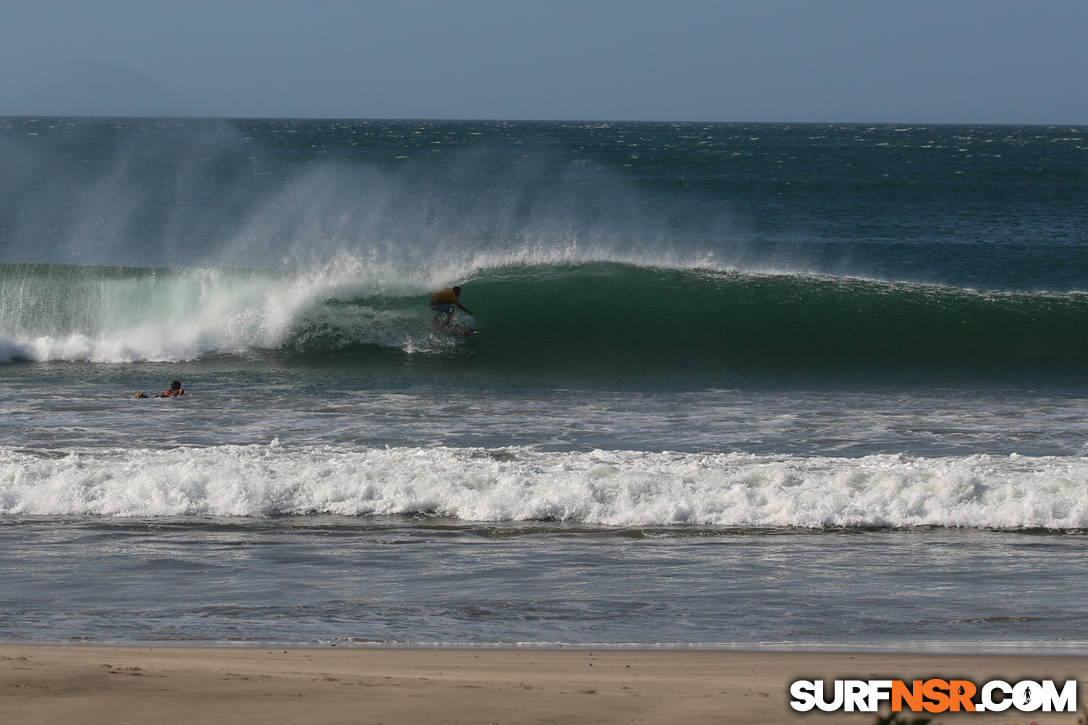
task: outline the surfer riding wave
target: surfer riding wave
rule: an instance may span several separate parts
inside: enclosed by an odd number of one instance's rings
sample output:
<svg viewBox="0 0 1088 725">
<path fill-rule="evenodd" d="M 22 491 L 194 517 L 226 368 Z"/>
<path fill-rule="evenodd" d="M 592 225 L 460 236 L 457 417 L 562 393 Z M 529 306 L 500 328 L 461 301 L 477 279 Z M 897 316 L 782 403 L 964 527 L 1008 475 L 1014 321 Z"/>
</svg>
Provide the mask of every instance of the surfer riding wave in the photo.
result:
<svg viewBox="0 0 1088 725">
<path fill-rule="evenodd" d="M 434 322 L 438 325 L 441 315 L 445 314 L 445 320 L 440 323 L 447 327 L 451 325 L 455 307 L 470 315 L 473 313 L 460 303 L 459 298 L 461 291 L 461 287 L 455 286 L 451 289 L 444 289 L 432 295 L 429 304 L 432 310 L 436 312 Z"/>
</svg>

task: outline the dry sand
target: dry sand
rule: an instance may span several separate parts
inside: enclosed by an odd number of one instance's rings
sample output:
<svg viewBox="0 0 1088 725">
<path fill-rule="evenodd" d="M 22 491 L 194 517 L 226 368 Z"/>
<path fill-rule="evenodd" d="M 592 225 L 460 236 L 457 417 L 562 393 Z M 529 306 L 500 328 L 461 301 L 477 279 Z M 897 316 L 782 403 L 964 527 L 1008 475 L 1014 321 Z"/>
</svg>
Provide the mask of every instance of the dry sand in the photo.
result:
<svg viewBox="0 0 1088 725">
<path fill-rule="evenodd" d="M 956 677 L 980 682 L 991 679 L 1081 679 L 1081 703 L 1088 694 L 1088 657 L 983 656 L 652 650 L 294 649 L 0 645 L 0 723 L 34 725 L 225 723 L 383 724 L 480 723 L 629 723 L 680 725 L 691 723 L 873 723 L 873 714 L 796 714 L 789 709 L 788 684 L 795 679 Z M 1076 725 L 1073 714 L 1012 713 L 937 717 L 945 723 L 1026 723 Z"/>
</svg>

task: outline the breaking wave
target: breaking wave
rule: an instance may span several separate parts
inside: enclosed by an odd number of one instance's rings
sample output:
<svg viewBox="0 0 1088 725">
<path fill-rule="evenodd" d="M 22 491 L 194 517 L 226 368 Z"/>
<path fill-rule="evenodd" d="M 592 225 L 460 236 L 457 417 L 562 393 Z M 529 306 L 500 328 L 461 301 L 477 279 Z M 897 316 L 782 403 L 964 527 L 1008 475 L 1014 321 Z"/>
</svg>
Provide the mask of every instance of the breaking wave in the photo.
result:
<svg viewBox="0 0 1088 725">
<path fill-rule="evenodd" d="M 414 515 L 450 517 L 466 521 L 552 521 L 614 527 L 684 526 L 837 528 L 842 527 L 956 527 L 1010 529 L 1088 529 L 1088 503 L 1081 492 L 1088 477 L 1088 461 L 1082 457 L 971 456 L 942 458 L 878 455 L 850 458 L 626 451 L 544 452 L 526 448 L 420 448 L 284 447 L 275 442 L 269 446 L 221 446 L 159 450 L 135 449 L 87 449 L 64 452 L 26 449 L 0 451 L 0 515 L 158 517 L 191 516 L 252 517 L 318 514 L 351 516 Z"/>
<path fill-rule="evenodd" d="M 611 261 L 514 263 L 432 272 L 370 267 L 354 259 L 319 270 L 280 272 L 227 269 L 172 270 L 37 264 L 0 265 L 0 360 L 74 360 L 98 362 L 173 361 L 225 355 L 366 356 L 388 356 L 472 353 L 480 363 L 519 369 L 619 370 L 768 368 L 802 370 L 951 366 L 985 369 L 1031 365 L 1084 367 L 1088 362 L 1088 294 L 983 291 L 942 286 L 788 274 L 752 274 L 712 268 L 662 266 Z M 482 333 L 467 346 L 435 332 L 426 302 L 429 291 L 456 282 L 465 286 L 464 301 L 478 316 L 470 320 Z"/>
</svg>

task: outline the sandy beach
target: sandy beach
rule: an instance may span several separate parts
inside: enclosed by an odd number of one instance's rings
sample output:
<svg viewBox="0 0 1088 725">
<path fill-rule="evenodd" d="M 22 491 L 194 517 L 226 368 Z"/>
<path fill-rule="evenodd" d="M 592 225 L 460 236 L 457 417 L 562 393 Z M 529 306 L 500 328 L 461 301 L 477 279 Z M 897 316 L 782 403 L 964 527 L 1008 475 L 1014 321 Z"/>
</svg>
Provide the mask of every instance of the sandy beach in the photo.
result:
<svg viewBox="0 0 1088 725">
<path fill-rule="evenodd" d="M 1079 679 L 1082 694 L 1088 686 L 1088 657 L 932 655 L 645 650 L 293 649 L 0 645 L 0 722 L 29 724 L 218 723 L 383 723 L 641 723 L 645 725 L 688 723 L 779 723 L 813 719 L 823 722 L 874 722 L 873 714 L 797 714 L 789 709 L 788 683 L 798 678 L 959 677 L 979 682 L 991 679 Z M 1076 715 L 1010 712 L 999 715 L 973 713 L 938 717 L 939 722 L 1075 724 Z"/>
</svg>

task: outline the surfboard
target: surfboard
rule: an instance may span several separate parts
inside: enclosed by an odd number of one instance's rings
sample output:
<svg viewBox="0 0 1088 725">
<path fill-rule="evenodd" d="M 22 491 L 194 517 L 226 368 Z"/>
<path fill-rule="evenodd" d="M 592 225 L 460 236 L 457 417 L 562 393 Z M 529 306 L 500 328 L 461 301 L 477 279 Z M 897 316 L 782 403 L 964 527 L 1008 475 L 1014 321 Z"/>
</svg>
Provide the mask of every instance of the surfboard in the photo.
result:
<svg viewBox="0 0 1088 725">
<path fill-rule="evenodd" d="M 470 336 L 478 334 L 478 330 L 461 325 L 452 325 L 443 329 L 444 331 L 451 335 L 464 336 Z"/>
<path fill-rule="evenodd" d="M 457 336 L 471 336 L 477 334 L 478 330 L 474 329 L 462 324 L 457 323 L 446 325 L 437 322 L 433 325 L 435 332 L 448 335 Z"/>
</svg>

